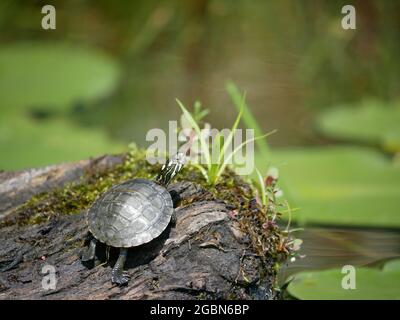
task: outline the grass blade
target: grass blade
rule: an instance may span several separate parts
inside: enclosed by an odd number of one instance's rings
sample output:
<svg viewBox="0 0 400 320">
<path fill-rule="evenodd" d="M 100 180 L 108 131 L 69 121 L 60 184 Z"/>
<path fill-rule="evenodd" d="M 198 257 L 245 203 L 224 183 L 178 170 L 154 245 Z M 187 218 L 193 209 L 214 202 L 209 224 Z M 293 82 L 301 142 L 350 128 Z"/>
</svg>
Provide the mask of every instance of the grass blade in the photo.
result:
<svg viewBox="0 0 400 320">
<path fill-rule="evenodd" d="M 224 140 L 223 147 L 221 152 L 219 156 L 219 160 L 218 163 L 221 163 L 227 149 L 232 141 L 236 130 L 240 122 L 241 118 L 243 114 L 244 109 L 245 99 L 246 94 L 244 93 L 241 97 L 240 109 L 239 109 L 237 117 L 227 138 L 225 142 L 225 137 Z"/>
<path fill-rule="evenodd" d="M 261 196 L 261 198 L 263 206 L 265 206 L 267 205 L 266 194 L 266 190 L 263 177 L 262 176 L 259 170 L 256 167 L 255 171 L 256 169 L 257 176 L 259 181 L 258 182 L 260 186 Z"/>
<path fill-rule="evenodd" d="M 226 85 L 226 89 L 232 100 L 238 112 L 239 112 L 243 106 L 243 120 L 247 127 L 254 130 L 255 136 L 259 136 L 262 135 L 262 130 L 259 125 L 245 101 L 244 100 L 242 106 L 242 95 L 237 87 L 233 81 L 228 81 Z M 263 159 L 268 159 L 270 156 L 270 150 L 268 145 L 266 141 L 262 140 L 258 140 L 256 144 L 261 154 Z"/>
<path fill-rule="evenodd" d="M 276 132 L 278 130 L 274 130 L 270 132 L 261 136 L 256 137 L 251 139 L 249 139 L 243 142 L 233 150 L 233 151 L 224 161 L 219 170 L 217 174 L 217 176 L 220 176 L 225 169 L 231 159 L 234 155 L 235 154 L 246 145 L 251 142 L 266 138 L 268 136 Z"/>
<path fill-rule="evenodd" d="M 206 170 L 205 169 L 202 165 L 198 164 L 193 164 L 193 166 L 200 170 L 200 171 L 207 182 L 209 182 L 209 177 Z"/>
</svg>

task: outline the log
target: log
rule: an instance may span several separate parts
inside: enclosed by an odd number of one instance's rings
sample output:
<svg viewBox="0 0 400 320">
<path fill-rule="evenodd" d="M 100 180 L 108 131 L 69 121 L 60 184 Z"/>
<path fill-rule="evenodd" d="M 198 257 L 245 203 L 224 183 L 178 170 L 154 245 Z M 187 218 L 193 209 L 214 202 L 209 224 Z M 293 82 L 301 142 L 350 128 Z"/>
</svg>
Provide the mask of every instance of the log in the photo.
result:
<svg viewBox="0 0 400 320">
<path fill-rule="evenodd" d="M 100 172 L 107 170 L 122 162 L 121 157 L 104 156 L 96 159 L 21 171 L 0 173 L 0 222 L 9 221 L 0 228 L 0 299 L 276 299 L 278 295 L 275 289 L 276 274 L 269 269 L 276 262 L 274 257 L 264 257 L 257 253 L 248 234 L 244 233 L 233 211 L 233 205 L 212 197 L 205 188 L 191 181 L 181 181 L 170 185 L 169 189 L 176 205 L 177 223 L 168 227 L 159 237 L 144 245 L 130 249 L 125 269 L 130 276 L 130 283 L 124 287 L 113 285 L 110 280 L 111 270 L 119 251 L 112 247 L 107 260 L 106 245 L 99 245 L 96 252 L 97 258 L 94 266 L 83 265 L 80 260 L 82 248 L 88 240 L 88 231 L 85 219 L 85 210 L 74 214 L 60 215 L 41 223 L 20 225 L 17 221 L 21 211 L 21 206 L 34 195 L 64 187 L 67 183 L 80 181 L 84 172 L 90 170 Z M 57 284 L 54 288 L 43 287 L 43 283 L 48 275 L 46 266 L 54 267 Z"/>
</svg>

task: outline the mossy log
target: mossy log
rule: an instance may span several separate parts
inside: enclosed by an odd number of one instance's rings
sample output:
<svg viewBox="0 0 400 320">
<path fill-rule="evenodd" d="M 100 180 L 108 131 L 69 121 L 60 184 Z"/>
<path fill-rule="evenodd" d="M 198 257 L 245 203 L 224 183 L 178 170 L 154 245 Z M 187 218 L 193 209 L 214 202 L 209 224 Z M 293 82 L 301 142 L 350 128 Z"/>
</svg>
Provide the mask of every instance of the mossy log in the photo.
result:
<svg viewBox="0 0 400 320">
<path fill-rule="evenodd" d="M 112 284 L 110 280 L 111 269 L 119 252 L 112 247 L 107 261 L 105 245 L 100 245 L 96 252 L 98 262 L 91 268 L 82 264 L 79 258 L 83 245 L 87 242 L 88 234 L 85 217 L 85 210 L 71 214 L 59 214 L 38 223 L 19 223 L 20 216 L 34 214 L 25 204 L 32 196 L 64 187 L 72 182 L 85 183 L 82 178 L 88 171 L 99 173 L 111 170 L 124 161 L 122 157 L 106 156 L 97 159 L 21 171 L 0 173 L 0 221 L 1 225 L 0 233 L 0 299 L 200 299 L 204 298 L 219 299 L 273 299 L 278 296 L 275 288 L 276 260 L 273 256 L 263 257 L 255 250 L 250 236 L 244 232 L 235 216 L 237 207 L 210 195 L 210 191 L 205 187 L 190 181 L 181 181 L 171 184 L 169 188 L 176 204 L 177 220 L 175 226 L 170 226 L 157 238 L 147 244 L 130 249 L 125 268 L 131 278 L 129 284 L 122 288 Z M 43 289 L 42 282 L 46 274 L 42 273 L 46 265 L 54 266 L 57 283 L 55 289 Z"/>
</svg>

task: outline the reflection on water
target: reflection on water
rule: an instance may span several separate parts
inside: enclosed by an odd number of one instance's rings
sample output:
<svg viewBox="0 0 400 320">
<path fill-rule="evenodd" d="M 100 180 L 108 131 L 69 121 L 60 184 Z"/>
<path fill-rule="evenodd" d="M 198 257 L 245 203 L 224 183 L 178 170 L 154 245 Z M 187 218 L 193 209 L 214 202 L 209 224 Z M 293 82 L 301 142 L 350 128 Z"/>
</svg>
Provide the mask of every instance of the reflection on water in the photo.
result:
<svg viewBox="0 0 400 320">
<path fill-rule="evenodd" d="M 313 270 L 333 268 L 340 268 L 346 265 L 362 266 L 371 265 L 383 260 L 400 256 L 400 232 L 387 230 L 358 229 L 322 228 L 311 227 L 295 234 L 304 241 L 300 252 L 306 256 L 302 259 L 297 259 L 294 263 L 290 263 L 282 269 L 280 276 L 281 280 L 287 279 L 288 275 L 307 270 Z"/>
</svg>

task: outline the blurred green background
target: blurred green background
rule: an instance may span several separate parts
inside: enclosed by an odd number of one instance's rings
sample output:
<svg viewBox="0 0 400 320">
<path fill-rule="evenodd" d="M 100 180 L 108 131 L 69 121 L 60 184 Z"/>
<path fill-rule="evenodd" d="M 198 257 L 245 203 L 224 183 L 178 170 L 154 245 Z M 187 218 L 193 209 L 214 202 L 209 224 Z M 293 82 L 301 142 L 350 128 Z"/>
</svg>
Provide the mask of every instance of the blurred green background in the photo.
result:
<svg viewBox="0 0 400 320">
<path fill-rule="evenodd" d="M 188 105 L 199 99 L 211 112 L 206 121 L 218 128 L 230 127 L 236 115 L 225 89 L 225 82 L 230 79 L 247 92 L 247 101 L 264 132 L 279 129 L 269 140 L 272 152 L 268 155 L 257 155 L 257 166 L 265 172 L 270 162 L 279 168 L 285 196 L 299 209 L 293 217 L 297 224 L 310 226 L 298 236 L 306 240 L 303 249 L 307 257 L 290 265 L 283 278 L 297 271 L 329 268 L 350 264 L 369 266 L 400 255 L 400 59 L 400 2 L 388 0 L 330 1 L 247 1 L 243 0 L 139 1 L 72 0 L 66 1 L 1 0 L 0 8 L 0 170 L 14 170 L 76 160 L 108 153 L 123 151 L 131 141 L 146 148 L 145 134 L 151 128 L 167 128 L 168 120 L 178 119 L 180 112 L 175 103 L 177 97 Z M 357 16 L 357 30 L 343 30 L 341 8 L 347 4 L 354 4 Z M 41 7 L 50 3 L 56 7 L 56 30 L 43 30 Z M 303 298 L 293 287 L 291 293 L 298 298 Z"/>
</svg>

